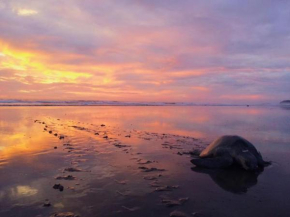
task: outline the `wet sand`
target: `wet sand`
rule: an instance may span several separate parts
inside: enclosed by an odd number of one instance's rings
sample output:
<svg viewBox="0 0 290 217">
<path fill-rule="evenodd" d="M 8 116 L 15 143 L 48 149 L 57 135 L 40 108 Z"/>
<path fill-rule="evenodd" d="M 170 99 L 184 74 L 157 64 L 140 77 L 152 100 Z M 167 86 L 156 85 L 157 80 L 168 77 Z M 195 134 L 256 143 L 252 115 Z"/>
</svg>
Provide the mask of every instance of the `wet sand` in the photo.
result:
<svg viewBox="0 0 290 217">
<path fill-rule="evenodd" d="M 288 216 L 290 209 L 288 205 L 290 188 L 288 184 L 290 180 L 289 157 L 290 150 L 289 123 L 289 111 L 280 108 L 205 107 L 54 107 L 16 108 L 0 108 L 1 125 L 0 138 L 0 216 L 58 216 L 62 213 L 83 216 L 188 216 Z M 258 174 L 234 170 L 199 170 L 190 163 L 191 155 L 207 146 L 214 138 L 224 134 L 239 134 L 254 143 L 266 160 L 270 160 L 274 163 Z"/>
</svg>

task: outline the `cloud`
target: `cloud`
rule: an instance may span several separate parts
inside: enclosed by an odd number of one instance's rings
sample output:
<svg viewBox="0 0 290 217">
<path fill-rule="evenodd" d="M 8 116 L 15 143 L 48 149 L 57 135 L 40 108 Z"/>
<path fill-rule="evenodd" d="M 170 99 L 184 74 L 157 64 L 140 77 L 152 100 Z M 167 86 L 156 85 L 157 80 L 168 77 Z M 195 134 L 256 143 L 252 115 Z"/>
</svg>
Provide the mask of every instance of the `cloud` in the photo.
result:
<svg viewBox="0 0 290 217">
<path fill-rule="evenodd" d="M 0 4 L 0 84 L 10 95 L 1 93 L 0 97 L 21 98 L 61 98 L 58 93 L 70 99 L 97 99 L 159 101 L 236 102 L 275 102 L 288 97 L 290 66 L 290 30 L 288 26 L 290 18 L 290 2 L 285 0 L 277 1 L 266 0 L 250 1 L 242 1 L 220 0 L 216 1 L 188 0 L 177 1 L 173 0 L 164 1 L 158 0 L 139 1 L 127 0 L 75 0 L 65 1 L 53 0 L 49 2 L 34 0 L 4 0 Z M 1 76 L 5 70 L 5 77 Z M 51 94 L 46 93 L 49 88 Z"/>
</svg>

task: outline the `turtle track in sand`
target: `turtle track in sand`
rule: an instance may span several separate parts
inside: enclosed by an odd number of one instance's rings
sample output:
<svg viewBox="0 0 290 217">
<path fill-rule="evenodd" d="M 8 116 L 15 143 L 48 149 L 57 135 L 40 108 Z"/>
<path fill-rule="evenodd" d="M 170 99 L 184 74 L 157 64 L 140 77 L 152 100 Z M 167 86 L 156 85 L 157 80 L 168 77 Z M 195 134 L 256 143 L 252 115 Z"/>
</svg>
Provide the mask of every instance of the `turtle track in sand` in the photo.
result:
<svg viewBox="0 0 290 217">
<path fill-rule="evenodd" d="M 161 183 L 163 181 L 164 173 L 168 176 L 167 170 L 158 167 L 158 161 L 153 159 L 147 159 L 141 156 L 143 153 L 138 152 L 133 145 L 128 144 L 126 140 L 136 139 L 141 140 L 159 145 L 164 149 L 172 154 L 185 155 L 189 155 L 195 151 L 200 151 L 207 145 L 203 140 L 189 137 L 171 134 L 164 134 L 135 130 L 126 130 L 115 127 L 111 127 L 102 123 L 98 124 L 94 124 L 72 121 L 67 121 L 63 122 L 59 119 L 47 118 L 47 120 L 35 120 L 34 122 L 45 126 L 43 132 L 47 133 L 59 140 L 59 146 L 64 153 L 69 157 L 69 165 L 63 169 L 63 174 L 56 174 L 57 179 L 63 181 L 64 189 L 75 190 L 75 186 L 80 185 L 84 180 L 81 174 L 73 177 L 72 173 L 82 173 L 86 172 L 90 173 L 90 169 L 86 168 L 86 163 L 88 160 L 88 155 L 95 154 L 106 154 L 112 151 L 122 154 L 130 155 L 130 160 L 135 161 L 137 173 L 141 172 L 143 180 L 149 181 L 148 187 L 155 189 L 151 192 L 169 192 L 178 189 L 179 185 L 169 185 Z M 171 199 L 167 199 L 162 201 L 169 207 L 182 205 L 184 203 L 177 200 Z M 116 193 L 126 197 L 130 196 L 130 189 L 123 192 L 117 189 Z M 116 185 L 127 185 L 127 182 L 115 180 Z M 123 208 L 127 206 L 122 206 L 124 211 L 134 211 L 139 209 L 134 210 Z M 74 187 L 66 182 L 74 183 Z M 151 173 L 147 175 L 142 173 Z"/>
</svg>

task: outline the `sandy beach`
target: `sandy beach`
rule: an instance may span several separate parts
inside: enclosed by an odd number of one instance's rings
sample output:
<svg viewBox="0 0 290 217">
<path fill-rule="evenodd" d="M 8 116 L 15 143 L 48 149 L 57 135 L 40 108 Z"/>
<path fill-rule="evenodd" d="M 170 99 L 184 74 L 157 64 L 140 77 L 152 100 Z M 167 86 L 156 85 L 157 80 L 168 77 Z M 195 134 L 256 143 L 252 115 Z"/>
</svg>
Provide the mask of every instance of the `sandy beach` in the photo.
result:
<svg viewBox="0 0 290 217">
<path fill-rule="evenodd" d="M 289 112 L 278 107 L 258 107 L 254 108 L 236 107 L 70 107 L 2 108 L 1 112 L 0 187 L 0 216 L 145 216 L 287 216 L 290 210 L 287 206 L 290 176 L 288 153 L 290 140 L 288 132 L 289 124 L 286 120 Z M 272 160 L 272 165 L 257 173 L 233 170 L 208 170 L 195 168 L 190 162 L 193 153 L 204 149 L 214 138 L 225 133 L 242 135 L 252 141 L 261 152 L 266 160 Z M 192 118 L 186 119 L 190 113 Z"/>
</svg>

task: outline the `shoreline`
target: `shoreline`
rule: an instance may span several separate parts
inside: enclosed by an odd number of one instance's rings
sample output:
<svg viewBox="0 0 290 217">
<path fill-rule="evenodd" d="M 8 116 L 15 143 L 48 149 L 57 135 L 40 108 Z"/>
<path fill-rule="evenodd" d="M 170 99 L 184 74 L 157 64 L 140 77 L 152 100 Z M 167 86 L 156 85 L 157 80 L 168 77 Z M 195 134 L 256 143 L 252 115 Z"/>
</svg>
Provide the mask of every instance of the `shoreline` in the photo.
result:
<svg viewBox="0 0 290 217">
<path fill-rule="evenodd" d="M 117 107 L 152 107 L 150 106 L 155 107 L 289 107 L 290 109 L 290 106 L 272 105 L 174 105 L 170 104 L 166 105 L 162 105 L 146 104 L 147 105 L 140 104 L 136 105 L 136 104 L 129 105 L 127 104 L 113 105 L 109 104 L 99 105 L 76 105 L 78 104 L 70 105 L 60 105 L 62 104 L 46 105 L 41 104 L 25 105 L 18 104 L 12 105 L 8 105 L 0 104 L 0 107 L 42 107 L 57 107 L 62 106 L 67 107 L 65 106 L 70 106 L 87 107 L 85 106 L 96 107 L 108 106 Z"/>
</svg>

